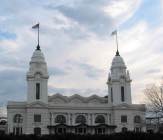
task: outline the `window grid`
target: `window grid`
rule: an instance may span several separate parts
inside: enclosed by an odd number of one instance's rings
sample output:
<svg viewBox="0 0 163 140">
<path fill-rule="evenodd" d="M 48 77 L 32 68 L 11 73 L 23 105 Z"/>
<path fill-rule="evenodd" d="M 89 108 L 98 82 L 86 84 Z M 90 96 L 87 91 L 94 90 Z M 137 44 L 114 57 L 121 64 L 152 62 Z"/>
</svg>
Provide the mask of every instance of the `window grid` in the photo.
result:
<svg viewBox="0 0 163 140">
<path fill-rule="evenodd" d="M 41 115 L 39 114 L 35 114 L 34 117 L 34 122 L 41 122 Z"/>
<path fill-rule="evenodd" d="M 127 123 L 127 116 L 126 115 L 122 115 L 121 118 L 121 122 L 123 123 Z"/>
</svg>

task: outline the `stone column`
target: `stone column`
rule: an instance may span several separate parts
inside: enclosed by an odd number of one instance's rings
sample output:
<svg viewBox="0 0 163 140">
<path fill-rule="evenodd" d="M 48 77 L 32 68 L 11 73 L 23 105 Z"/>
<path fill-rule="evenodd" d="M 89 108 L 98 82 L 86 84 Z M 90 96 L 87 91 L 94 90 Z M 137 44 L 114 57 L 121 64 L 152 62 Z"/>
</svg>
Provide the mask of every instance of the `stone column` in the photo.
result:
<svg viewBox="0 0 163 140">
<path fill-rule="evenodd" d="M 92 114 L 92 124 L 90 125 L 95 125 L 95 114 Z M 92 127 L 91 134 L 95 134 L 95 128 Z"/>
<path fill-rule="evenodd" d="M 54 125 L 54 113 L 52 113 L 51 124 Z"/>
<path fill-rule="evenodd" d="M 96 124 L 94 123 L 95 119 L 95 114 L 92 114 L 92 125 Z"/>
<path fill-rule="evenodd" d="M 67 122 L 68 125 L 71 125 L 71 116 L 70 115 L 72 114 L 68 113 Z"/>
<path fill-rule="evenodd" d="M 71 125 L 74 125 L 75 123 L 75 114 L 71 114 Z"/>
<path fill-rule="evenodd" d="M 53 113 L 53 125 L 55 125 L 55 119 L 56 115 L 57 114 Z"/>
<path fill-rule="evenodd" d="M 88 125 L 91 125 L 91 114 L 88 113 Z"/>
<path fill-rule="evenodd" d="M 90 113 L 90 125 L 92 125 L 92 113 Z"/>
<path fill-rule="evenodd" d="M 110 125 L 111 123 L 111 114 L 109 113 L 107 113 L 107 124 Z"/>
</svg>

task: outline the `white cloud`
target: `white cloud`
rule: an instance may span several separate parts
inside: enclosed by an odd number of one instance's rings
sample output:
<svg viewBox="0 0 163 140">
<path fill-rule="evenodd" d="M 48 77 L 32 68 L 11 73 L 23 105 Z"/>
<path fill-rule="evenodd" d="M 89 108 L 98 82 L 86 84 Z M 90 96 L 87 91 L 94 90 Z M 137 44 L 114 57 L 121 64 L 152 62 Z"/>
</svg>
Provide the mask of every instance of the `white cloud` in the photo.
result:
<svg viewBox="0 0 163 140">
<path fill-rule="evenodd" d="M 162 46 L 163 42 L 160 38 L 163 34 L 163 30 L 162 25 L 159 26 L 154 28 L 150 28 L 147 23 L 145 21 L 137 23 L 134 26 L 125 30 L 120 33 L 120 47 L 129 69 L 130 70 L 133 81 L 132 85 L 133 87 L 132 94 L 133 92 L 133 101 L 136 102 L 142 102 L 144 98 L 143 97 L 143 89 L 145 88 L 146 84 L 152 83 L 156 83 L 159 81 L 163 74 L 163 70 L 162 63 L 163 55 Z M 141 101 L 140 99 L 141 96 Z"/>
<path fill-rule="evenodd" d="M 112 17 L 115 21 L 115 22 L 119 21 L 118 22 L 122 23 L 131 17 L 139 7 L 141 3 L 142 0 L 120 0 L 116 1 L 111 1 L 107 4 L 109 5 L 104 6 L 103 10 L 104 10 L 105 13 Z"/>
</svg>

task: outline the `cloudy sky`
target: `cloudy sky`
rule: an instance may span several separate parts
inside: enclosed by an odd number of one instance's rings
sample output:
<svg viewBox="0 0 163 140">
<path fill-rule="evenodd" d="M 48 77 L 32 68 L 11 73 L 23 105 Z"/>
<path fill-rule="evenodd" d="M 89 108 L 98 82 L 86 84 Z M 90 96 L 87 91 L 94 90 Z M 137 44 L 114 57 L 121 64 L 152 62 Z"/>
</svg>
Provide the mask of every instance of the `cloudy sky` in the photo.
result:
<svg viewBox="0 0 163 140">
<path fill-rule="evenodd" d="M 113 30 L 118 29 L 120 55 L 123 57 L 128 69 L 130 70 L 132 81 L 132 95 L 133 103 L 143 103 L 143 90 L 147 84 L 157 82 L 159 82 L 163 74 L 163 4 L 163 0 L 38 0 L 0 0 L 0 83 L 0 106 L 5 106 L 8 100 L 26 100 L 26 73 L 29 67 L 29 62 L 33 52 L 37 44 L 37 40 L 36 32 L 31 29 L 32 25 L 33 25 L 40 21 L 40 40 L 41 48 L 44 53 L 48 66 L 50 77 L 48 85 L 49 89 L 49 94 L 53 94 L 58 92 L 65 95 L 79 94 L 85 96 L 96 94 L 103 96 L 107 95 L 107 89 L 106 82 L 111 63 L 116 51 L 115 40 L 110 35 Z"/>
</svg>

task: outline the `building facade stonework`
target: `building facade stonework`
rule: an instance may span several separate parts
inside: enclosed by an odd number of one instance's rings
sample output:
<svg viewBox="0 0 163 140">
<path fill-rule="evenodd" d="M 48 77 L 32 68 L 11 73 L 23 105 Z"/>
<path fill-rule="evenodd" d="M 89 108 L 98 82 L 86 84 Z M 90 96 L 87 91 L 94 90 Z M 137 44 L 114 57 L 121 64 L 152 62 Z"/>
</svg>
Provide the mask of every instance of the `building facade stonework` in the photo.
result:
<svg viewBox="0 0 163 140">
<path fill-rule="evenodd" d="M 30 64 L 29 70 L 26 75 L 27 85 L 27 101 L 21 102 L 9 101 L 7 106 L 8 122 L 8 133 L 21 134 L 34 134 L 38 135 L 47 134 L 60 134 L 65 133 L 88 134 L 110 134 L 116 132 L 134 131 L 138 132 L 142 131 L 146 131 L 145 124 L 145 104 L 132 104 L 131 95 L 131 81 L 129 72 L 123 60 L 118 51 L 112 61 L 111 70 L 109 74 L 107 83 L 108 89 L 108 96 L 102 97 L 95 95 L 88 97 L 84 97 L 77 94 L 70 96 L 64 96 L 60 94 L 55 94 L 51 96 L 48 96 L 48 78 L 49 78 L 47 66 L 44 56 L 41 50 L 38 47 L 34 52 L 31 59 Z"/>
</svg>

